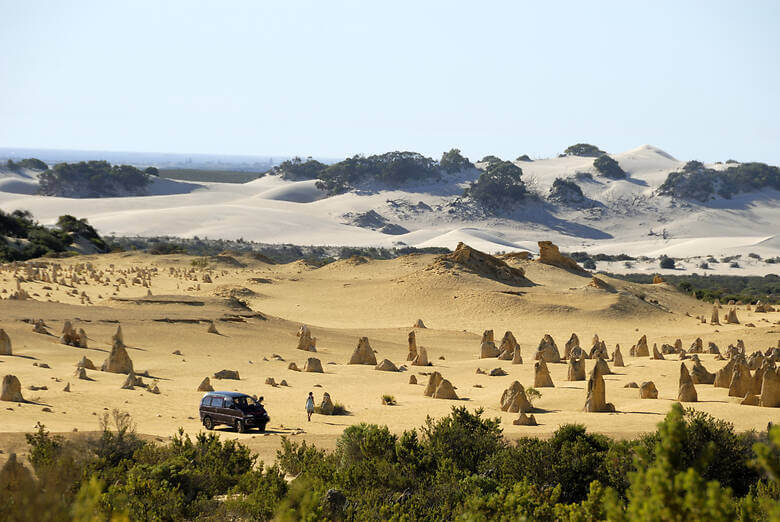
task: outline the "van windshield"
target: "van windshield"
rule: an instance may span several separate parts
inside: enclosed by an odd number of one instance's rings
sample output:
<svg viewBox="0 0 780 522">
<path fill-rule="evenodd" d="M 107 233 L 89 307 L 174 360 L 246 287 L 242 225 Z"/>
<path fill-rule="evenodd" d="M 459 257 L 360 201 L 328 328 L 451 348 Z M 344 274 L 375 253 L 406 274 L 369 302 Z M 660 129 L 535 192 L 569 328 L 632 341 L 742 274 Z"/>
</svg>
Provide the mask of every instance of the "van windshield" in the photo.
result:
<svg viewBox="0 0 780 522">
<path fill-rule="evenodd" d="M 245 409 L 251 409 L 256 407 L 257 405 L 256 401 L 250 397 L 235 397 L 233 400 L 235 405 L 240 409 L 244 410 Z"/>
</svg>

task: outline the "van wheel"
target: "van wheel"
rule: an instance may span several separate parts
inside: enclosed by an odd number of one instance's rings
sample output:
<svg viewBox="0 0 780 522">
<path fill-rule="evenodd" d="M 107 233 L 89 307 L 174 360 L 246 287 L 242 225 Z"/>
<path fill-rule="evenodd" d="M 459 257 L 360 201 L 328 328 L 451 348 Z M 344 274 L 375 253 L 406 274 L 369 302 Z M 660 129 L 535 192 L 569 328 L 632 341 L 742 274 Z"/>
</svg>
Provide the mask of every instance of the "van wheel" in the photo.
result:
<svg viewBox="0 0 780 522">
<path fill-rule="evenodd" d="M 235 426 L 236 431 L 240 433 L 246 433 L 246 426 L 243 420 L 237 420 Z"/>
<path fill-rule="evenodd" d="M 259 432 L 265 432 L 266 426 L 266 424 L 259 424 L 258 428 Z"/>
<path fill-rule="evenodd" d="M 215 427 L 211 418 L 207 416 L 208 417 L 204 417 L 203 422 L 204 427 L 208 430 L 211 430 Z"/>
</svg>

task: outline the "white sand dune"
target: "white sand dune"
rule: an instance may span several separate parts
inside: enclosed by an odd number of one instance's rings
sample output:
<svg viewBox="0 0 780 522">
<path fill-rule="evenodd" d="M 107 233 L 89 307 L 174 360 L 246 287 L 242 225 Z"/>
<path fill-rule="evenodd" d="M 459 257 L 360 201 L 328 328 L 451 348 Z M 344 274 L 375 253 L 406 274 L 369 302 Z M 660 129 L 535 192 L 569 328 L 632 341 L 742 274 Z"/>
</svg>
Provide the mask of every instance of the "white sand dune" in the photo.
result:
<svg viewBox="0 0 780 522">
<path fill-rule="evenodd" d="M 364 246 L 441 246 L 453 248 L 461 240 L 489 252 L 526 249 L 533 251 L 538 240 L 553 240 L 565 250 L 656 256 L 662 254 L 677 256 L 731 255 L 755 252 L 766 258 L 780 255 L 780 241 L 767 239 L 775 236 L 780 223 L 780 193 L 769 190 L 703 203 L 673 200 L 656 192 L 669 173 L 685 164 L 658 148 L 646 145 L 614 155 L 629 176 L 626 180 L 611 180 L 597 174 L 592 166 L 593 158 L 563 157 L 516 163 L 523 169 L 525 181 L 542 199 L 525 204 L 514 215 L 503 218 L 471 215 L 451 205 L 480 171 L 472 170 L 434 182 L 421 182 L 400 190 L 368 186 L 349 193 L 328 197 L 315 187 L 315 181 L 286 181 L 277 176 L 266 176 L 244 184 L 196 183 L 157 179 L 146 197 L 79 199 L 33 196 L 34 177 L 0 175 L 0 205 L 4 210 L 29 209 L 42 223 L 52 223 L 65 212 L 89 219 L 102 233 L 124 235 L 162 235 L 254 240 L 258 242 Z M 587 198 L 586 204 L 569 206 L 544 199 L 556 178 L 574 177 L 577 173 L 591 173 L 592 180 L 579 176 L 576 181 Z M 353 225 L 344 215 L 372 211 L 409 230 L 409 234 L 391 235 Z M 772 272 L 771 265 L 754 267 Z"/>
</svg>

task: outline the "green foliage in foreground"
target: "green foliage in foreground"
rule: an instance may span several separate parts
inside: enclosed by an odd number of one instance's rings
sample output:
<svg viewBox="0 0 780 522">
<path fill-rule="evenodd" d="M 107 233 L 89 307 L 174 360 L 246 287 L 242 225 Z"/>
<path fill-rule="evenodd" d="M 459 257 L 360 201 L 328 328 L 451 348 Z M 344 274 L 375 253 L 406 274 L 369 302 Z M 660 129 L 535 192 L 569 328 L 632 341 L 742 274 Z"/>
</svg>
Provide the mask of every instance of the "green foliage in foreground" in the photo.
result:
<svg viewBox="0 0 780 522">
<path fill-rule="evenodd" d="M 12 460 L 0 471 L 0 519 L 5 520 L 269 520 L 566 520 L 571 521 L 606 520 L 778 520 L 780 509 L 780 426 L 770 432 L 736 434 L 731 424 L 674 404 L 657 432 L 634 440 L 616 441 L 576 425 L 562 425 L 549 440 L 525 437 L 511 443 L 503 438 L 499 420 L 483 418 L 482 411 L 455 407 L 447 418 L 427 420 L 423 427 L 396 435 L 387 428 L 363 423 L 346 428 L 332 453 L 283 438 L 275 466 L 263 467 L 243 444 L 200 433 L 194 440 L 180 432 L 168 444 L 147 443 L 135 435 L 129 416 L 115 411 L 111 430 L 106 416 L 101 434 L 70 440 L 48 433 L 42 425 L 28 437 L 33 474 Z"/>
<path fill-rule="evenodd" d="M 69 215 L 60 216 L 55 226 L 51 228 L 45 227 L 34 221 L 32 214 L 27 211 L 17 210 L 7 214 L 0 209 L 0 262 L 19 261 L 40 257 L 46 255 L 61 255 L 69 251 L 75 240 L 79 238 L 92 244 L 98 252 L 107 252 L 109 248 L 93 227 L 89 225 L 85 219 L 78 219 Z"/>
</svg>

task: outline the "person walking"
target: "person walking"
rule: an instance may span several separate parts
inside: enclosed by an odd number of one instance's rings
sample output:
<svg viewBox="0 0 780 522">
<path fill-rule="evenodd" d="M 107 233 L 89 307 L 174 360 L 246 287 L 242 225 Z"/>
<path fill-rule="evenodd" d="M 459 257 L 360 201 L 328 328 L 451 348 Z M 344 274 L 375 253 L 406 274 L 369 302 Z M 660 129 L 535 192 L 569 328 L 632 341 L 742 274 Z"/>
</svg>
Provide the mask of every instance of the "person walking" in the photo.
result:
<svg viewBox="0 0 780 522">
<path fill-rule="evenodd" d="M 306 401 L 305 408 L 308 416 L 308 420 L 309 422 L 314 411 L 314 400 L 313 393 L 309 391 L 308 397 Z"/>
</svg>

